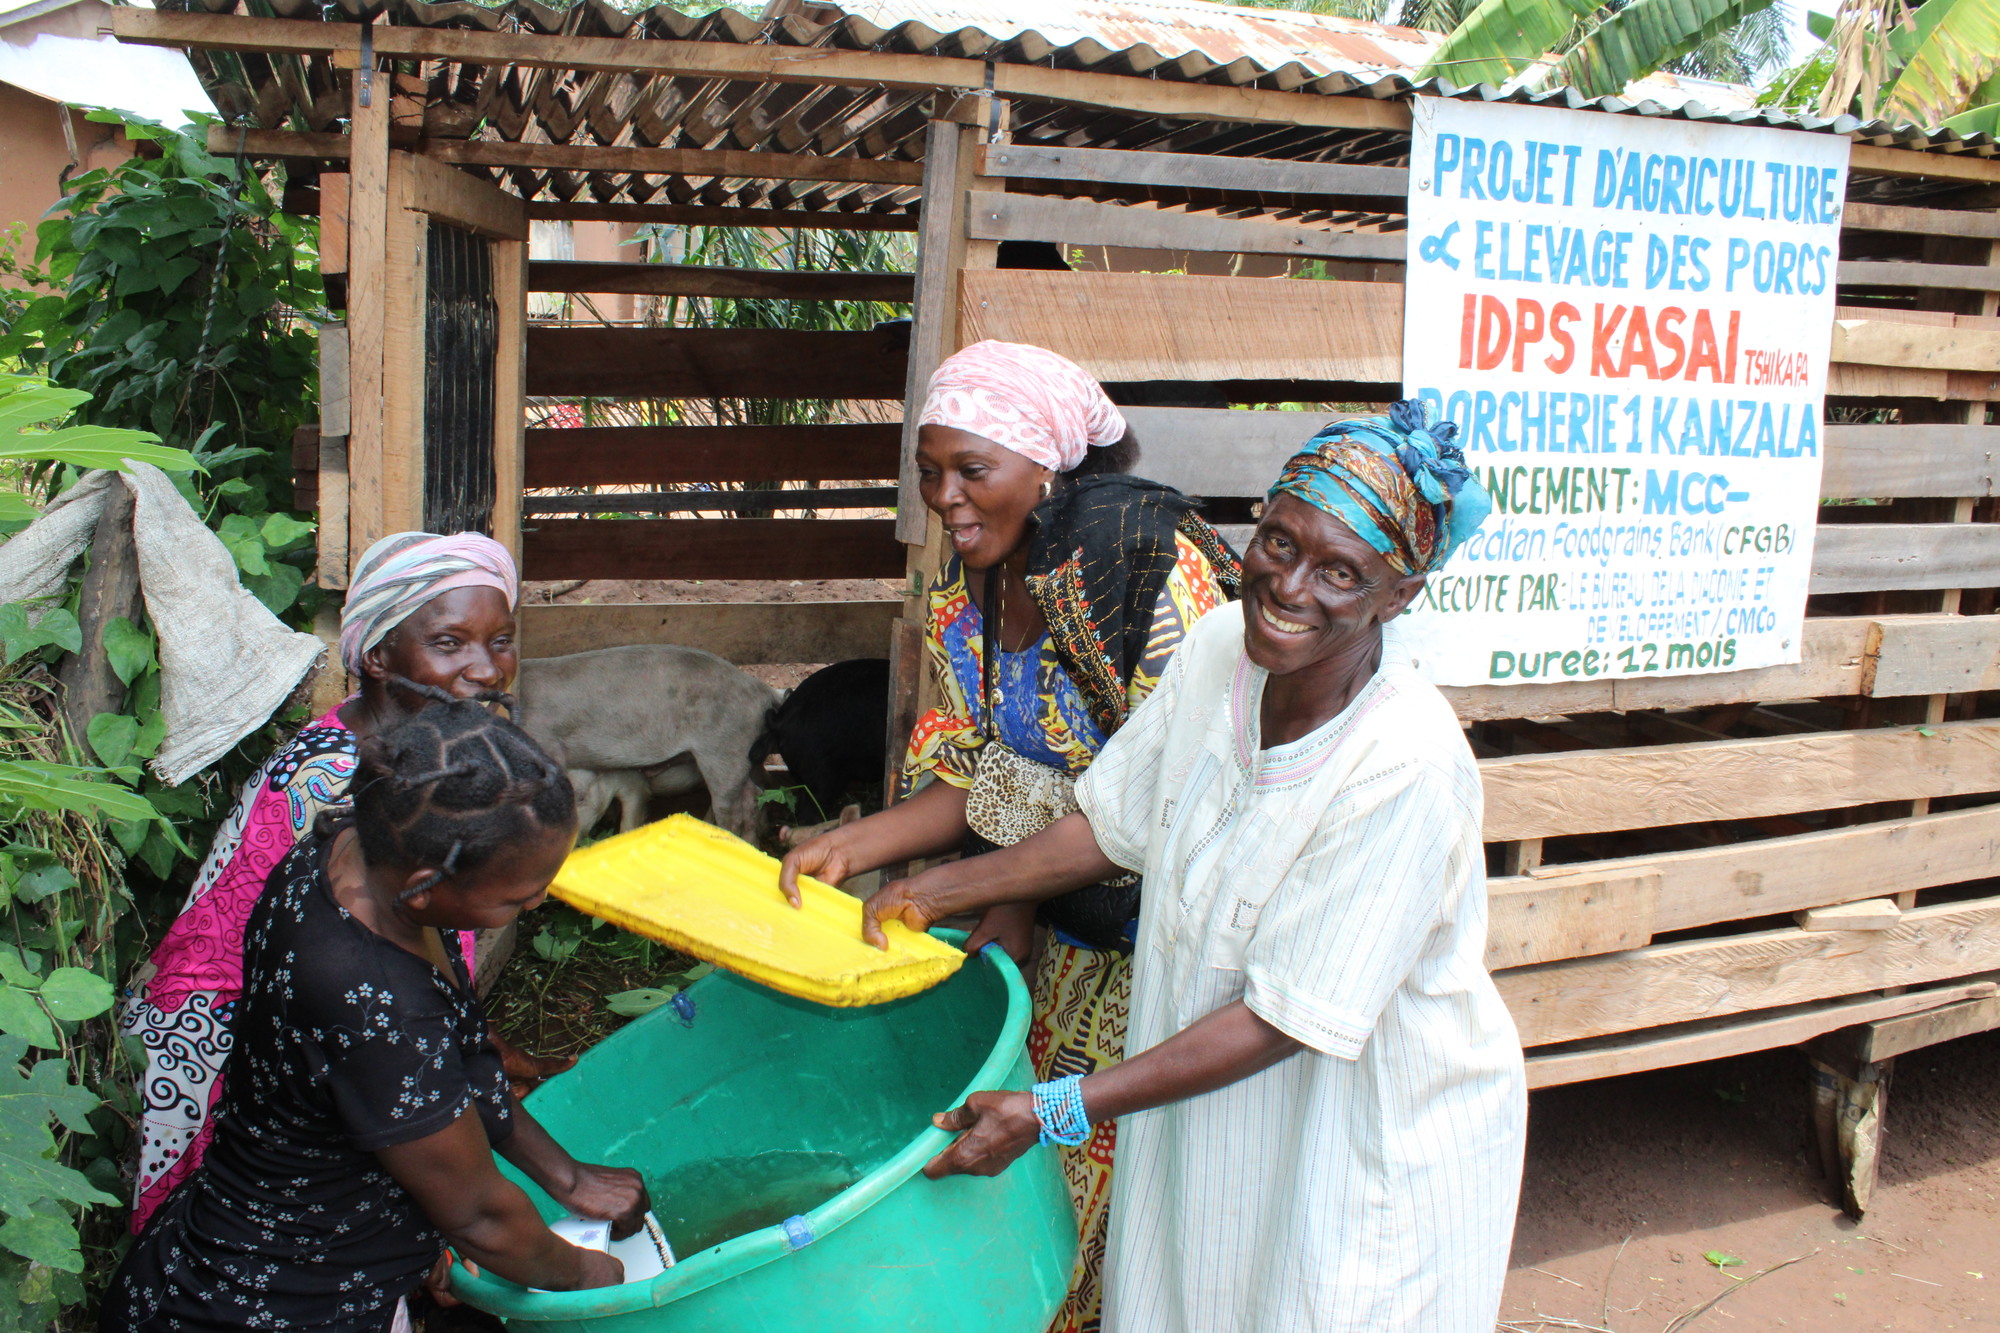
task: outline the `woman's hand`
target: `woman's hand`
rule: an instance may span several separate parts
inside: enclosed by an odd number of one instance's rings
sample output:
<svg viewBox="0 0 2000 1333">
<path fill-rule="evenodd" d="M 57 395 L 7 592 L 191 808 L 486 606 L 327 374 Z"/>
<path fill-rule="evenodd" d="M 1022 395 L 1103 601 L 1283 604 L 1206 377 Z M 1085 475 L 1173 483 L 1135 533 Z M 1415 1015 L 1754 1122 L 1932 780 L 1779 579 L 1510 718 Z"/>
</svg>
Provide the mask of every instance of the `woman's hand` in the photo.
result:
<svg viewBox="0 0 2000 1333">
<path fill-rule="evenodd" d="M 622 1284 L 625 1280 L 622 1261 L 608 1253 L 581 1248 L 583 1279 L 574 1290 L 586 1290 Z"/>
<path fill-rule="evenodd" d="M 574 1216 L 612 1221 L 612 1237 L 622 1240 L 639 1229 L 650 1206 L 648 1191 L 639 1173 L 632 1169 L 577 1163 L 574 1181 L 568 1189 L 551 1196 Z"/>
<path fill-rule="evenodd" d="M 454 1307 L 463 1303 L 452 1293 L 450 1277 L 454 1259 L 452 1251 L 445 1249 L 434 1263 L 424 1282 L 424 1288 L 431 1301 L 442 1308 Z M 469 1260 L 464 1260 L 465 1266 L 470 1274 L 477 1275 L 479 1269 Z"/>
<path fill-rule="evenodd" d="M 964 944 L 964 952 L 975 956 L 987 943 L 996 943 L 1019 965 L 1025 966 L 1033 949 L 1036 908 L 1033 903 L 1007 903 L 988 908 Z"/>
<path fill-rule="evenodd" d="M 959 1138 L 924 1167 L 924 1174 L 932 1180 L 959 1173 L 994 1177 L 1039 1142 L 1041 1127 L 1035 1111 L 1031 1092 L 1006 1091 L 972 1093 L 959 1108 L 934 1116 L 933 1123 L 938 1128 L 959 1133 Z"/>
<path fill-rule="evenodd" d="M 812 838 L 786 854 L 781 863 L 779 885 L 794 909 L 802 904 L 797 882 L 798 876 L 804 874 L 834 887 L 859 870 L 853 864 L 847 830 L 853 825 L 829 830 Z"/>
<path fill-rule="evenodd" d="M 862 932 L 864 940 L 880 949 L 887 949 L 888 941 L 880 923 L 898 920 L 917 933 L 924 933 L 937 921 L 962 909 L 951 899 L 951 891 L 963 873 L 959 868 L 969 863 L 956 862 L 933 868 L 911 878 L 892 881 L 866 900 L 863 906 Z"/>
</svg>

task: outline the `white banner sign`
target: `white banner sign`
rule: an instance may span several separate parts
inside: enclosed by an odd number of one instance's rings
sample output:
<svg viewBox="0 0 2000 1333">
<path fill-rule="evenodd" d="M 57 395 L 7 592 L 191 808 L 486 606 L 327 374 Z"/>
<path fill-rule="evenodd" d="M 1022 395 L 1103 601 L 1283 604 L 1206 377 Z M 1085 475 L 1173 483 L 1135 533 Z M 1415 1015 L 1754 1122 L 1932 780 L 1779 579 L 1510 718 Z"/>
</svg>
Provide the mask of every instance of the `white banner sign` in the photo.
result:
<svg viewBox="0 0 2000 1333">
<path fill-rule="evenodd" d="M 1843 136 L 1454 100 L 1417 99 L 1412 153 L 1404 347 L 1405 396 L 1423 398 L 1459 426 L 1468 462 L 1495 500 L 1492 518 L 1430 581 L 1412 619 L 1425 669 L 1443 685 L 1513 684 L 1742 670 L 1798 661 L 1820 479 L 1823 404 L 1849 143 Z"/>
</svg>

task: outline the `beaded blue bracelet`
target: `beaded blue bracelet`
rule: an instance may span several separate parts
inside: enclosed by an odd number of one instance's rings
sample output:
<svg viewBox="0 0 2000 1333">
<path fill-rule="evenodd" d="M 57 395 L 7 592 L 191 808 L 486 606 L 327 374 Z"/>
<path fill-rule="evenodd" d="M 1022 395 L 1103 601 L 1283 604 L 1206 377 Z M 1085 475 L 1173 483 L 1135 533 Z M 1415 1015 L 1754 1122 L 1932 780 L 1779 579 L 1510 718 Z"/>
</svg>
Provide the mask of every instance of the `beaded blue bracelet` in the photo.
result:
<svg viewBox="0 0 2000 1333">
<path fill-rule="evenodd" d="M 1085 1109 L 1080 1087 L 1083 1075 L 1072 1075 L 1059 1079 L 1036 1084 L 1032 1088 L 1035 1113 L 1041 1125 L 1040 1142 L 1044 1145 L 1079 1146 L 1087 1140 L 1091 1131 L 1091 1125 Z"/>
</svg>

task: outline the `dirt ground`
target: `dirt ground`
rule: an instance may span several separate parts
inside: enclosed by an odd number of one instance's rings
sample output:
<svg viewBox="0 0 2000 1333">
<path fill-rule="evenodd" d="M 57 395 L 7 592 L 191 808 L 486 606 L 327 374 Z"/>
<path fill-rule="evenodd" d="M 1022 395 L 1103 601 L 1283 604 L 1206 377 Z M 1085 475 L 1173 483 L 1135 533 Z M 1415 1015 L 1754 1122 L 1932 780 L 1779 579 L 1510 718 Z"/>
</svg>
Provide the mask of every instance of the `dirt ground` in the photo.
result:
<svg viewBox="0 0 2000 1333">
<path fill-rule="evenodd" d="M 1554 1333 L 1607 1328 L 1615 1333 L 1663 1333 L 1667 1330 L 1809 1330 L 1813 1332 L 2000 1330 L 2000 1035 L 1990 1032 L 1901 1057 L 1889 1096 L 1880 1180 L 1869 1215 L 1859 1224 L 1844 1216 L 1810 1162 L 1805 1057 L 1789 1050 L 1534 1093 L 1525 1184 L 1501 1326 L 1510 1333 Z M 1724 1291 L 1724 1301 L 1684 1325 L 1673 1321 Z M 1704 1258 L 1709 1252 L 1742 1260 L 1724 1270 Z M 1799 1261 L 1744 1285 L 1743 1280 L 1794 1258 Z"/>
</svg>

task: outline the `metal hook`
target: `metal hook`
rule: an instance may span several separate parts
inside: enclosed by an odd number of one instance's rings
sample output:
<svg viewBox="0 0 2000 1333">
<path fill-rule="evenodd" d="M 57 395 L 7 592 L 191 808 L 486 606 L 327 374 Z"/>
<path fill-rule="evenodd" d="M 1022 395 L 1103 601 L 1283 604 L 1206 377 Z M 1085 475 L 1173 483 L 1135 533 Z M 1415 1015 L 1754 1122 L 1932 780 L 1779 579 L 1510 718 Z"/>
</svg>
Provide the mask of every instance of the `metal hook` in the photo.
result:
<svg viewBox="0 0 2000 1333">
<path fill-rule="evenodd" d="M 360 62 L 358 73 L 359 83 L 359 105 L 364 108 L 372 106 L 372 77 L 374 70 L 374 54 L 371 22 L 362 24 Z"/>
</svg>

